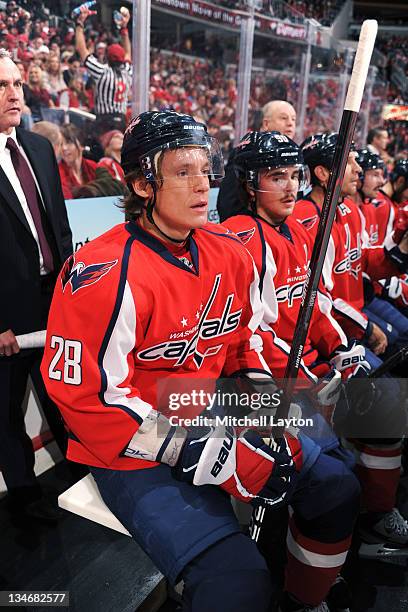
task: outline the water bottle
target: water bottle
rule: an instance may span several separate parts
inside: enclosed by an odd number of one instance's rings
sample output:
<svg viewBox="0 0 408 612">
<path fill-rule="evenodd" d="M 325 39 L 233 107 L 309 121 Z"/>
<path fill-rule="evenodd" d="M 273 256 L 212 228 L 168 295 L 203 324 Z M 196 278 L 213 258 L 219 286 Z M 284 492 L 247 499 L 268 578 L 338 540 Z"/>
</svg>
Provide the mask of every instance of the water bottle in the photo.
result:
<svg viewBox="0 0 408 612">
<path fill-rule="evenodd" d="M 96 0 L 90 0 L 82 4 L 74 9 L 71 14 L 71 18 L 74 19 L 78 17 L 80 15 L 82 6 L 83 7 L 86 7 L 90 9 L 91 8 L 95 5 L 96 5 Z"/>
<path fill-rule="evenodd" d="M 116 10 L 113 13 L 113 17 L 115 24 L 118 29 L 121 29 L 123 24 L 123 16 L 120 11 Z"/>
</svg>

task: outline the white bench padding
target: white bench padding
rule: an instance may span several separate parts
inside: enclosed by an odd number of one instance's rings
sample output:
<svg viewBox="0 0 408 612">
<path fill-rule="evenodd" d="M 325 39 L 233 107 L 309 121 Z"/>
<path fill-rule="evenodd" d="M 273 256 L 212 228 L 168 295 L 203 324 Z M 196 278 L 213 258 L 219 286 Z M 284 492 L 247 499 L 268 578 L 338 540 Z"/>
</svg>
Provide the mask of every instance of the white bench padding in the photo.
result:
<svg viewBox="0 0 408 612">
<path fill-rule="evenodd" d="M 58 498 L 58 504 L 61 508 L 117 531 L 126 535 L 131 536 L 126 529 L 112 513 L 108 508 L 102 499 L 92 475 L 89 474 L 64 492 Z"/>
</svg>

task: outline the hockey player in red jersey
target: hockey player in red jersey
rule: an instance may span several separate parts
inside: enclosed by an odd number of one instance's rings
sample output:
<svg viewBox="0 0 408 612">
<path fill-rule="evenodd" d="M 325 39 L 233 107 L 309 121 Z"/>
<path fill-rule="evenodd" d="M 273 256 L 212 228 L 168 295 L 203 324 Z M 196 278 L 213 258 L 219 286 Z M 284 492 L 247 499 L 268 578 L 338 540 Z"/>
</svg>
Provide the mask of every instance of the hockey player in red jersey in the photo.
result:
<svg viewBox="0 0 408 612">
<path fill-rule="evenodd" d="M 123 143 L 122 164 L 131 194 L 124 204 L 128 220 L 80 249 L 66 264 L 58 282 L 50 313 L 42 371 L 48 391 L 59 407 L 70 432 L 68 454 L 72 460 L 88 464 L 105 502 L 171 582 L 184 581 L 184 608 L 192 612 L 234 612 L 267 611 L 271 594 L 270 576 L 255 543 L 241 532 L 231 506 L 230 495 L 245 502 L 285 503 L 289 498 L 300 508 L 309 501 L 302 492 L 310 480 L 319 506 L 316 521 L 334 511 L 329 491 L 341 487 L 346 493 L 339 510 L 347 544 L 358 501 L 358 483 L 342 464 L 332 459 L 324 478 L 313 468 L 302 474 L 302 453 L 298 439 L 287 432 L 269 447 L 253 428 L 238 435 L 232 425 L 185 421 L 200 417 L 206 406 L 184 397 L 195 385 L 211 391 L 218 377 L 243 377 L 248 384 L 260 377 L 273 389 L 273 380 L 261 352 L 262 342 L 256 331 L 263 315 L 258 290 L 259 279 L 251 257 L 238 238 L 221 227 L 206 225 L 210 178 L 222 175 L 222 159 L 217 142 L 208 135 L 205 126 L 187 115 L 167 111 L 142 113 L 129 124 Z M 338 564 L 344 559 L 344 542 L 332 541 L 331 554 Z M 307 554 L 317 556 L 318 548 Z"/>
<path fill-rule="evenodd" d="M 408 160 L 404 159 L 397 161 L 392 171 L 389 176 L 389 179 L 378 192 L 376 196 L 377 212 L 379 219 L 379 243 L 383 242 L 396 223 L 403 209 L 408 206 Z M 408 274 L 403 274 L 381 283 L 383 284 L 382 296 L 398 307 L 405 316 L 408 316 Z"/>
<path fill-rule="evenodd" d="M 377 199 L 380 187 L 385 183 L 385 165 L 380 156 L 366 149 L 357 150 L 357 162 L 361 169 L 358 185 L 358 189 L 353 199 L 363 214 L 365 223 L 366 241 L 369 246 L 380 246 L 391 237 L 394 229 L 395 213 L 394 207 Z M 402 281 L 397 275 L 381 281 L 373 281 L 367 273 L 363 278 L 365 303 L 364 311 L 371 321 L 376 323 L 387 337 L 388 349 L 385 353 L 385 357 L 399 349 L 408 345 L 408 319 L 398 309 L 391 295 L 397 291 L 401 294 L 404 286 Z M 397 209 L 397 220 L 400 216 Z"/>
<path fill-rule="evenodd" d="M 372 350 L 366 349 L 366 359 L 374 369 L 382 363 L 375 353 L 382 354 L 387 344 L 385 334 L 362 312 L 364 301 L 362 274 L 367 271 L 372 279 L 380 279 L 406 270 L 408 262 L 408 240 L 398 235 L 399 244 L 395 244 L 392 236 L 384 246 L 369 248 L 364 239 L 364 218 L 357 206 L 351 199 L 356 193 L 360 170 L 353 151 L 349 158 L 342 186 L 342 199 L 338 205 L 336 216 L 323 269 L 323 277 L 326 289 L 331 293 L 337 317 L 349 337 L 362 339 Z M 368 512 L 364 518 L 364 531 L 370 535 L 377 535 L 398 546 L 406 546 L 408 542 L 408 524 L 395 507 L 396 492 L 400 476 L 401 456 L 400 434 L 405 428 L 405 420 L 399 399 L 400 388 L 397 382 L 390 378 L 376 380 L 377 390 L 382 394 L 381 401 L 376 402 L 374 408 L 380 411 L 376 419 L 374 411 L 369 430 L 364 433 L 364 421 L 356 448 L 357 468 L 363 491 L 363 503 Z M 334 155 L 337 134 L 318 134 L 308 138 L 302 145 L 304 158 L 311 171 L 312 190 L 306 199 L 297 202 L 294 214 L 310 231 L 314 232 L 323 200 Z"/>
<path fill-rule="evenodd" d="M 254 259 L 260 278 L 260 292 L 265 314 L 260 326 L 264 344 L 264 355 L 275 377 L 283 377 L 283 372 L 276 368 L 272 357 L 267 350 L 271 326 L 278 337 L 290 343 L 298 316 L 302 293 L 312 249 L 311 238 L 307 231 L 292 215 L 297 193 L 308 185 L 308 171 L 304 164 L 300 148 L 288 137 L 278 132 L 252 132 L 244 136 L 234 151 L 233 157 L 241 198 L 247 213 L 228 218 L 223 224 L 239 236 Z M 317 522 L 307 523 L 298 511 L 297 506 L 291 519 L 288 534 L 288 564 L 286 570 L 286 597 L 282 610 L 303 610 L 302 604 L 296 604 L 296 599 L 325 607 L 324 599 L 342 566 L 333 562 L 332 554 L 334 542 L 338 541 L 338 552 L 347 550 L 344 534 L 336 530 L 344 528 L 340 516 L 330 526 L 330 530 L 323 534 Z M 330 299 L 320 291 L 303 356 L 306 365 L 301 368 L 313 377 L 307 366 L 329 376 L 315 386 L 315 393 L 331 384 L 333 375 L 340 376 L 329 360 L 340 364 L 355 356 L 359 369 L 364 363 L 364 346 L 347 347 L 347 338 L 330 313 Z M 321 418 L 319 435 L 316 436 L 320 454 L 316 465 L 323 464 L 329 458 L 337 458 L 342 455 L 337 437 L 325 427 Z M 338 504 L 346 491 L 341 487 L 341 492 L 331 491 L 331 503 Z M 309 513 L 319 501 L 311 494 Z M 319 550 L 319 562 L 309 552 Z M 303 414 L 308 409 L 307 400 L 302 403 Z M 307 584 L 299 578 L 308 575 Z M 347 375 L 352 374 L 354 368 L 349 367 Z M 322 515 L 320 525 L 328 520 Z"/>
</svg>

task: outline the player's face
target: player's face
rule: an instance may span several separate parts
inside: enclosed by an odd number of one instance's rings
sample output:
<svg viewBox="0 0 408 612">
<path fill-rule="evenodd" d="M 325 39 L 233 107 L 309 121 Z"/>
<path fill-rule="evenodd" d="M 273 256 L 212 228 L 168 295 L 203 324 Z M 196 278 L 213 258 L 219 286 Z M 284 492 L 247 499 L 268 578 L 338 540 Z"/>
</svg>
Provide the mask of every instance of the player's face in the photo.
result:
<svg viewBox="0 0 408 612">
<path fill-rule="evenodd" d="M 293 212 L 299 187 L 299 168 L 295 166 L 287 166 L 282 168 L 264 169 L 259 172 L 259 191 L 256 192 L 256 204 L 258 214 L 269 219 L 274 224 L 280 223 L 289 215 Z"/>
<path fill-rule="evenodd" d="M 376 198 L 378 191 L 384 184 L 384 173 L 382 169 L 378 168 L 379 169 L 366 170 L 363 185 L 363 192 L 366 198 Z"/>
<path fill-rule="evenodd" d="M 347 163 L 344 176 L 342 187 L 342 196 L 355 196 L 357 192 L 359 177 L 362 171 L 356 160 L 356 152 L 350 152 Z"/>
<path fill-rule="evenodd" d="M 182 235 L 193 229 L 201 227 L 207 223 L 209 188 L 209 178 L 210 166 L 206 150 L 202 148 L 185 147 L 164 153 L 160 169 L 160 174 L 163 178 L 157 194 L 155 210 L 161 229 L 173 236 L 175 232 Z"/>
</svg>

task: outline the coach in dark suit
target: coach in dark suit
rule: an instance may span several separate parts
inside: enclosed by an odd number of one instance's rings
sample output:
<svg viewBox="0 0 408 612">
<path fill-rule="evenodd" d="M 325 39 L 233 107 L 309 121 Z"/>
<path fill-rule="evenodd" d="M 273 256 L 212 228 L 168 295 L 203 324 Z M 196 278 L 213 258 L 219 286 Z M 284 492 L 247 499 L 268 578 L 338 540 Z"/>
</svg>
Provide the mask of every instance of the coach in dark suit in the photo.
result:
<svg viewBox="0 0 408 612">
<path fill-rule="evenodd" d="M 0 468 L 8 489 L 10 506 L 15 511 L 47 519 L 47 506 L 34 474 L 34 453 L 31 441 L 25 430 L 22 405 L 30 374 L 50 427 L 61 449 L 65 449 L 65 433 L 56 408 L 46 395 L 39 370 L 42 349 L 20 350 L 16 336 L 45 328 L 55 280 L 64 260 L 72 253 L 72 240 L 54 152 L 48 140 L 19 128 L 23 103 L 22 79 L 19 70 L 6 51 L 0 48 L 0 259 L 1 271 L 0 290 L 1 294 L 0 307 Z"/>
</svg>

